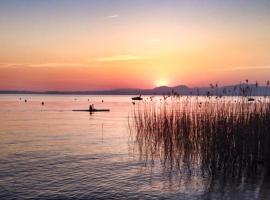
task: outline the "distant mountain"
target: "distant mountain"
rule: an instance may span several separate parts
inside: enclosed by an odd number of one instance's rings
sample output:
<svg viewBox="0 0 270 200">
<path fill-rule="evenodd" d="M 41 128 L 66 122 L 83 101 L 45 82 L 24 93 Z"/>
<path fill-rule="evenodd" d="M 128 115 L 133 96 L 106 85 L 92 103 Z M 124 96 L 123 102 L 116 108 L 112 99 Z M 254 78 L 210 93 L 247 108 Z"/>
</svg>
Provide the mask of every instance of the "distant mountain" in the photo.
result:
<svg viewBox="0 0 270 200">
<path fill-rule="evenodd" d="M 93 91 L 47 91 L 43 92 L 27 91 L 0 91 L 0 94 L 67 94 L 90 95 L 167 95 L 171 94 L 188 95 L 224 95 L 230 96 L 245 95 L 249 96 L 252 95 L 257 96 L 270 95 L 270 86 L 256 86 L 256 84 L 236 84 L 238 85 L 233 85 L 218 87 L 212 85 L 208 87 L 195 87 L 191 88 L 185 85 L 179 85 L 174 87 L 162 86 L 151 89 L 126 88 L 109 90 Z"/>
</svg>

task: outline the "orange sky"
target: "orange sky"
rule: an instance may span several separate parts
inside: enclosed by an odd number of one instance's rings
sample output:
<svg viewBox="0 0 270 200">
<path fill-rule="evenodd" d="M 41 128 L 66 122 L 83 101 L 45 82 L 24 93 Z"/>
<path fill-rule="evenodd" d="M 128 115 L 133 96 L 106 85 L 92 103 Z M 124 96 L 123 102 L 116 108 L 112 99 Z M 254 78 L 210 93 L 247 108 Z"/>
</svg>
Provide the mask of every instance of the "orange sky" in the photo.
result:
<svg viewBox="0 0 270 200">
<path fill-rule="evenodd" d="M 114 4 L 108 4 L 105 0 L 88 2 L 82 1 L 72 2 L 60 1 L 38 2 L 29 0 L 0 3 L 0 17 L 1 21 L 0 42 L 0 90 L 94 90 L 131 87 L 140 88 L 150 88 L 164 84 L 172 86 L 183 84 L 190 86 L 204 86 L 214 82 L 225 84 L 237 83 L 246 79 L 263 83 L 270 79 L 270 16 L 269 12 L 270 4 L 265 1 L 255 3 L 251 1 L 239 2 L 218 3 L 213 1 L 182 1 L 142 1 L 132 2 L 120 0 L 116 0 Z"/>
</svg>

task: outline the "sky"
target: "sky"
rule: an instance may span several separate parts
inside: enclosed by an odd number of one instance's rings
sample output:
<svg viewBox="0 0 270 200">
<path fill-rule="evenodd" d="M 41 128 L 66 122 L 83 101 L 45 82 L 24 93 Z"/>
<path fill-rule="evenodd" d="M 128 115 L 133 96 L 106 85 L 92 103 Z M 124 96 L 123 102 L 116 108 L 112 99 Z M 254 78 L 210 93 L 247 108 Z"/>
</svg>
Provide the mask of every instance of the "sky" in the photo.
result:
<svg viewBox="0 0 270 200">
<path fill-rule="evenodd" d="M 67 91 L 104 90 L 115 88 L 151 88 L 163 85 L 173 86 L 184 84 L 191 87 L 200 86 L 207 86 L 211 83 L 218 83 L 222 85 L 236 84 L 247 79 L 264 85 L 270 77 L 270 1 L 232 0 L 223 1 L 213 0 L 139 0 L 133 1 L 121 0 L 0 0 L 0 90 L 32 90 L 36 91 L 59 90 Z"/>
</svg>

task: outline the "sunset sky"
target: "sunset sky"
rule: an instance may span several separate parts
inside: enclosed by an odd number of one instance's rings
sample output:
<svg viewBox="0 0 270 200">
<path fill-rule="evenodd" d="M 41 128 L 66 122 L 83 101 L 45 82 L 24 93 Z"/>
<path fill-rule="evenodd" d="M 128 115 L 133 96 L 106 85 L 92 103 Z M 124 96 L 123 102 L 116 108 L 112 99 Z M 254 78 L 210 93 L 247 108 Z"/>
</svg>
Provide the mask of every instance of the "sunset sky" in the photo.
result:
<svg viewBox="0 0 270 200">
<path fill-rule="evenodd" d="M 211 0 L 180 0 L 76 0 L 0 0 L 0 90 L 96 90 L 118 88 L 151 88 L 156 86 L 165 85 L 173 86 L 183 84 L 190 86 L 206 86 L 213 82 L 225 85 L 237 83 L 246 79 L 253 81 L 257 80 L 263 85 L 270 77 L 270 0 L 229 0 L 225 1 Z"/>
</svg>

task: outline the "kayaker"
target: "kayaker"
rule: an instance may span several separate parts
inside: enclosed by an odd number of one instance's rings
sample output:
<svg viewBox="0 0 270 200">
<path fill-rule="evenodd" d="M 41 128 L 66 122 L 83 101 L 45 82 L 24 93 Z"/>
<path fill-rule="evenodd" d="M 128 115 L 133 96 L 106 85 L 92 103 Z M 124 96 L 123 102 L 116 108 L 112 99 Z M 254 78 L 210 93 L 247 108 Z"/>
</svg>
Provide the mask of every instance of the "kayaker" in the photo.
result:
<svg viewBox="0 0 270 200">
<path fill-rule="evenodd" d="M 89 107 L 89 111 L 92 112 L 93 112 L 94 108 L 94 105 L 92 103 Z"/>
</svg>

